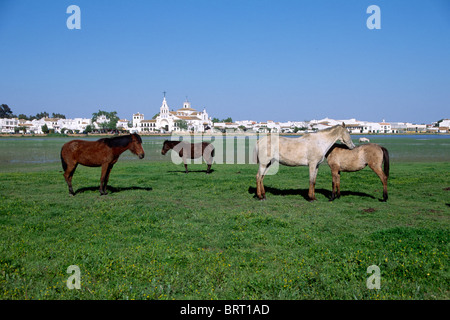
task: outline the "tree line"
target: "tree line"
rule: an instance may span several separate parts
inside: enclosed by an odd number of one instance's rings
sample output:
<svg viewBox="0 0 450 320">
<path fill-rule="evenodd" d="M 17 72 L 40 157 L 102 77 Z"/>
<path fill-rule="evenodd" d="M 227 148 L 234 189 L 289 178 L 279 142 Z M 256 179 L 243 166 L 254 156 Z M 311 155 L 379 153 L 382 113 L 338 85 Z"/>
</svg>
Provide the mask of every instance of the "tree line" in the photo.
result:
<svg viewBox="0 0 450 320">
<path fill-rule="evenodd" d="M 17 118 L 27 120 L 32 120 L 44 118 L 50 118 L 50 115 L 49 113 L 44 111 L 44 112 L 37 113 L 36 115 L 32 115 L 28 116 L 24 114 L 15 115 L 11 109 L 7 104 L 1 104 L 0 107 L 0 118 Z M 51 117 L 52 118 L 66 119 L 66 116 L 62 114 L 58 113 L 53 113 L 52 112 Z"/>
<path fill-rule="evenodd" d="M 231 117 L 230 117 L 220 120 L 218 118 L 214 117 L 211 121 L 214 123 L 232 123 L 233 121 Z"/>
<path fill-rule="evenodd" d="M 92 123 L 97 122 L 100 131 L 105 132 L 115 130 L 117 129 L 117 125 L 119 118 L 116 111 L 109 112 L 107 111 L 99 110 L 98 112 L 94 112 L 91 119 Z M 0 118 L 17 118 L 31 121 L 34 120 L 38 120 L 43 118 L 47 118 L 66 119 L 66 116 L 64 114 L 56 113 L 52 113 L 50 118 L 50 114 L 46 111 L 37 113 L 36 115 L 32 115 L 28 116 L 24 114 L 15 115 L 7 104 L 0 104 Z M 85 132 L 93 132 L 96 128 L 92 125 L 87 125 Z M 44 133 L 48 133 L 49 131 L 48 127 L 45 124 L 42 129 Z M 96 122 L 101 116 L 105 116 L 106 121 Z"/>
<path fill-rule="evenodd" d="M 105 132 L 115 130 L 117 130 L 117 125 L 119 118 L 116 111 L 109 112 L 104 110 L 100 110 L 92 114 L 92 123 L 97 122 L 98 127 L 101 132 Z M 50 115 L 48 112 L 41 112 L 36 114 L 28 116 L 24 114 L 20 114 L 16 116 L 11 109 L 7 104 L 0 104 L 0 118 L 17 118 L 31 121 L 36 119 L 37 120 L 44 118 L 50 118 Z M 187 122 L 183 120 L 177 120 L 177 126 L 181 129 L 187 129 L 188 127 Z M 213 118 L 212 121 L 214 123 L 222 122 L 229 123 L 233 122 L 232 118 L 230 117 L 220 120 L 217 118 Z M 58 113 L 52 113 L 51 118 L 66 119 L 65 115 Z M 85 130 L 86 133 L 93 132 L 96 128 L 92 125 L 88 125 Z M 105 116 L 106 121 L 98 122 L 97 121 L 101 116 Z M 46 126 L 43 129 L 44 132 L 49 130 Z M 157 114 L 152 118 L 156 118 Z"/>
</svg>

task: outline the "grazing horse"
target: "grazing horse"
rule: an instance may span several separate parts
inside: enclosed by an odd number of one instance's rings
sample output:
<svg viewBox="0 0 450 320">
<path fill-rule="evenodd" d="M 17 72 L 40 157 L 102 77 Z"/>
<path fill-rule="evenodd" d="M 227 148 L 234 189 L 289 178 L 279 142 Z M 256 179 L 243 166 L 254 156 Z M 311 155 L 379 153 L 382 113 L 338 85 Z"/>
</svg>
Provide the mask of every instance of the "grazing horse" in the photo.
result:
<svg viewBox="0 0 450 320">
<path fill-rule="evenodd" d="M 361 137 L 359 140 L 359 142 L 368 142 L 369 144 L 370 140 L 369 139 L 365 137 Z"/>
<path fill-rule="evenodd" d="M 101 195 L 107 195 L 106 188 L 108 181 L 110 172 L 113 166 L 118 160 L 119 156 L 125 151 L 128 150 L 137 155 L 140 159 L 144 158 L 145 153 L 142 147 L 142 138 L 135 133 L 130 135 L 108 138 L 103 138 L 96 141 L 73 140 L 64 144 L 61 150 L 61 160 L 64 171 L 64 176 L 69 188 L 69 194 L 73 196 L 75 194 L 72 187 L 72 178 L 78 164 L 91 167 L 102 167 L 99 191 Z"/>
<path fill-rule="evenodd" d="M 387 182 L 389 175 L 389 154 L 386 148 L 373 143 L 369 143 L 353 148 L 355 149 L 350 150 L 343 146 L 336 145 L 332 147 L 327 155 L 327 161 L 332 173 L 332 196 L 330 201 L 340 197 L 340 172 L 353 172 L 361 170 L 368 165 L 379 177 L 383 185 L 383 201 L 387 201 L 388 197 L 387 188 Z M 384 170 L 381 168 L 384 161 Z"/>
<path fill-rule="evenodd" d="M 215 150 L 213 145 L 207 142 L 191 143 L 186 142 L 182 141 L 173 141 L 165 140 L 161 152 L 163 156 L 171 149 L 178 153 L 180 157 L 182 157 L 185 168 L 185 172 L 188 173 L 187 164 L 187 159 L 196 159 L 202 157 L 207 164 L 207 169 L 206 173 L 209 174 L 215 153 Z"/>
<path fill-rule="evenodd" d="M 315 184 L 318 168 L 325 158 L 326 154 L 336 141 L 340 140 L 351 149 L 355 147 L 349 133 L 345 128 L 345 124 L 334 126 L 330 128 L 296 138 L 279 137 L 275 135 L 264 137 L 257 142 L 254 152 L 254 159 L 259 165 L 259 169 L 256 178 L 257 190 L 256 195 L 261 201 L 266 199 L 263 181 L 270 165 L 276 161 L 283 165 L 290 166 L 309 166 L 309 190 L 308 194 L 310 201 L 316 200 L 315 193 Z"/>
</svg>

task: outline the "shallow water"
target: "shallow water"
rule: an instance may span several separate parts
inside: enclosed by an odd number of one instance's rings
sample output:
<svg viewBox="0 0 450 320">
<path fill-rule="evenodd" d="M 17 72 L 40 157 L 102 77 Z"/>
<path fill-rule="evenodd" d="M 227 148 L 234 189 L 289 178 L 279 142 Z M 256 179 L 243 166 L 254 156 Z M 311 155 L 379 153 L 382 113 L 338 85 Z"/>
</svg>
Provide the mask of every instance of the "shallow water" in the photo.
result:
<svg viewBox="0 0 450 320">
<path fill-rule="evenodd" d="M 358 145 L 359 138 L 363 136 L 369 138 L 371 143 L 377 143 L 389 149 L 390 157 L 393 162 L 397 161 L 408 162 L 436 162 L 450 161 L 450 135 L 353 135 L 352 138 L 355 144 Z M 45 163 L 60 163 L 60 151 L 63 144 L 74 139 L 73 137 L 63 138 L 49 137 L 51 138 L 19 137 L 10 137 L 6 138 L 0 138 L 0 168 L 8 166 Z M 170 152 L 164 156 L 161 153 L 163 141 L 171 137 L 153 136 L 142 136 L 143 144 L 146 155 L 143 161 L 171 161 Z M 235 140 L 246 139 L 245 148 L 246 155 L 245 159 L 249 160 L 252 152 L 251 141 L 255 142 L 256 136 L 250 136 L 246 137 L 238 136 Z M 127 151 L 121 155 L 120 161 L 139 161 L 138 157 Z M 203 139 L 207 142 L 218 138 L 218 137 L 205 136 Z M 85 138 L 82 140 L 96 140 L 99 138 Z M 200 141 L 201 137 L 195 137 L 196 141 Z M 233 136 L 229 136 L 225 139 L 233 139 Z M 226 150 L 226 144 L 223 144 L 225 153 Z M 179 138 L 171 138 L 175 140 Z"/>
</svg>

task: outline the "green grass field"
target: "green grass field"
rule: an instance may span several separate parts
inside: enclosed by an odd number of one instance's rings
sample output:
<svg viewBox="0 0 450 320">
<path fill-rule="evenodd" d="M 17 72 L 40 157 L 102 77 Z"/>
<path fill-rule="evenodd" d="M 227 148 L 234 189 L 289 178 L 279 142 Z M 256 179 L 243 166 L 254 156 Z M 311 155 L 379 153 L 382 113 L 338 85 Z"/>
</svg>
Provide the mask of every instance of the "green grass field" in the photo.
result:
<svg viewBox="0 0 450 320">
<path fill-rule="evenodd" d="M 24 153 L 37 143 L 44 143 L 40 150 L 49 160 L 42 163 L 14 163 L 4 157 L 0 169 L 0 299 L 315 299 L 449 299 L 450 182 L 448 138 L 437 148 L 434 140 L 421 141 L 428 152 L 420 152 L 394 139 L 380 139 L 392 154 L 391 172 L 388 184 L 389 198 L 387 203 L 380 202 L 383 187 L 377 176 L 368 168 L 356 173 L 343 173 L 341 181 L 342 197 L 334 202 L 327 201 L 331 194 L 331 173 L 326 163 L 320 166 L 316 186 L 318 201 L 311 203 L 306 200 L 308 184 L 308 168 L 280 167 L 278 174 L 265 177 L 267 202 L 254 199 L 257 165 L 213 165 L 214 172 L 208 176 L 203 172 L 207 165 L 190 165 L 190 174 L 183 173 L 183 166 L 173 164 L 170 159 L 157 156 L 160 142 L 143 140 L 147 158 L 140 161 L 127 154 L 112 169 L 108 196 L 100 196 L 98 190 L 100 169 L 79 166 L 73 180 L 76 197 L 69 197 L 58 158 L 59 149 L 66 139 L 16 141 L 0 138 L 0 146 L 14 159 L 13 147 Z M 367 268 L 376 264 L 381 270 L 381 288 L 370 290 L 366 286 Z M 81 290 L 68 290 L 66 283 L 70 275 L 66 271 L 71 264 L 79 266 L 81 273 Z M 441 158 L 437 160 L 431 157 L 434 150 Z"/>
</svg>

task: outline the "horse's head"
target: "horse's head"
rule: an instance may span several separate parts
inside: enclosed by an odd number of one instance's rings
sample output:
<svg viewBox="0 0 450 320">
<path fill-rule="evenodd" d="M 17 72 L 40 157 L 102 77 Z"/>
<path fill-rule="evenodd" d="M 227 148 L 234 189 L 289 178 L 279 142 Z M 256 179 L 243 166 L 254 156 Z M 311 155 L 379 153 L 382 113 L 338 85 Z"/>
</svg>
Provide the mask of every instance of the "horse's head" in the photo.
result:
<svg viewBox="0 0 450 320">
<path fill-rule="evenodd" d="M 168 143 L 168 140 L 165 140 L 163 144 L 162 151 L 161 149 L 161 154 L 164 155 L 170 150 L 170 147 Z"/>
<path fill-rule="evenodd" d="M 132 153 L 136 154 L 139 158 L 139 159 L 143 159 L 145 155 L 144 148 L 143 150 L 142 144 L 142 140 L 140 136 L 136 133 L 133 133 L 131 136 L 132 140 L 131 145 L 130 143 L 129 149 Z"/>
<path fill-rule="evenodd" d="M 339 140 L 344 144 L 350 149 L 356 148 L 352 141 L 350 134 L 348 131 L 345 127 L 345 123 L 343 123 L 342 126 L 338 126 L 341 128 L 341 134 Z"/>
</svg>

